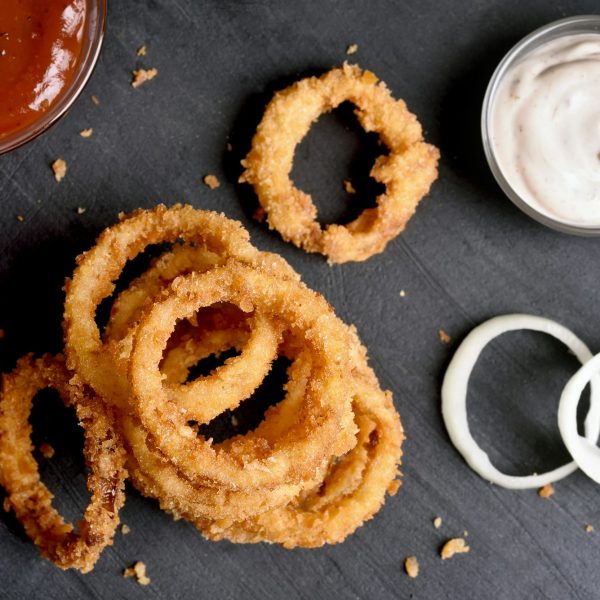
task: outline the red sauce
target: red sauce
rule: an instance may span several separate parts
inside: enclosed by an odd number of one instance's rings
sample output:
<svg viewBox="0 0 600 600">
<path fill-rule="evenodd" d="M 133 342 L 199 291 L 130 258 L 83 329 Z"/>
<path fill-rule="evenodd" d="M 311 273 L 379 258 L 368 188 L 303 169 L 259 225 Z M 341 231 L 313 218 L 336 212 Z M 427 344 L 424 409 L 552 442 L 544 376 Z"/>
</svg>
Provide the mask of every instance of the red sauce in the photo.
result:
<svg viewBox="0 0 600 600">
<path fill-rule="evenodd" d="M 58 101 L 73 78 L 81 53 L 87 0 L 0 0 L 0 139 L 26 127 L 36 121 Z"/>
</svg>

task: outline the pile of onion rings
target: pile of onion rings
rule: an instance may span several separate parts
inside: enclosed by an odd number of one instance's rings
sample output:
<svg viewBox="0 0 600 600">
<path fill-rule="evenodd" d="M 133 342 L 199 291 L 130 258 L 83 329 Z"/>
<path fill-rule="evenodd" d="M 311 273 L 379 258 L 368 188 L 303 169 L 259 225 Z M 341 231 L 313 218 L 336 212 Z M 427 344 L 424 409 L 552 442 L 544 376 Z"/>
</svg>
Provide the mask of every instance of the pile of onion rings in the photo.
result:
<svg viewBox="0 0 600 600">
<path fill-rule="evenodd" d="M 254 137 L 250 151 L 241 164 L 245 169 L 239 181 L 252 184 L 270 228 L 278 231 L 284 239 L 307 251 L 325 254 L 330 263 L 363 261 L 384 250 L 388 242 L 400 234 L 437 177 L 438 149 L 423 141 L 422 129 L 415 115 L 409 112 L 404 101 L 394 99 L 385 85 L 371 71 L 362 71 L 358 66 L 346 64 L 334 69 L 319 77 L 306 78 L 277 93 L 268 105 Z M 331 224 L 323 231 L 317 220 L 317 210 L 310 195 L 296 188 L 290 178 L 295 149 L 321 114 L 331 111 L 347 100 L 355 105 L 358 121 L 367 132 L 376 132 L 390 153 L 377 158 L 370 175 L 387 189 L 376 200 L 378 206 L 363 211 L 354 221 L 346 225 Z"/>
<path fill-rule="evenodd" d="M 123 499 L 123 483 L 126 475 L 143 494 L 158 500 L 163 509 L 194 524 L 206 538 L 246 543 L 265 541 L 289 547 L 314 547 L 340 542 L 379 510 L 387 494 L 397 491 L 403 431 L 389 392 L 382 391 L 354 328 L 343 323 L 323 297 L 306 287 L 292 268 L 281 257 L 255 249 L 242 225 L 215 213 L 178 205 L 168 208 L 162 205 L 125 216 L 99 236 L 94 247 L 80 256 L 71 279 L 67 281 L 63 324 L 66 358 L 21 359 L 14 374 L 5 377 L 0 403 L 0 481 L 7 491 L 8 502 L 43 553 L 61 567 L 89 570 L 114 533 Z M 41 483 L 31 453 L 30 429 L 26 421 L 31 402 L 16 407 L 15 394 L 32 398 L 39 388 L 54 386 L 69 404 L 74 404 L 85 432 L 92 500 L 76 535 L 51 506 L 51 496 Z M 201 434 L 202 426 L 244 402 L 261 384 L 279 355 L 290 360 L 284 399 L 269 409 L 255 430 L 217 442 Z M 107 325 L 101 330 L 95 318 L 100 302 L 114 295 L 115 286 L 127 263 L 157 244 L 164 252 L 113 301 Z M 234 348 L 239 353 L 205 375 L 191 378 L 191 370 L 199 361 Z"/>
</svg>

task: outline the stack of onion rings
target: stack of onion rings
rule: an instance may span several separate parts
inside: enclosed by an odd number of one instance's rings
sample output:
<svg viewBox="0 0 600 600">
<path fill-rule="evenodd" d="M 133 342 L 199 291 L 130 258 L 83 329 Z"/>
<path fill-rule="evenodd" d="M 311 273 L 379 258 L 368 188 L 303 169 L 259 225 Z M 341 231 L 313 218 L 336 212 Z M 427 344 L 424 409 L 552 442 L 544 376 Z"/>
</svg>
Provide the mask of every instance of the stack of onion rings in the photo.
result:
<svg viewBox="0 0 600 600">
<path fill-rule="evenodd" d="M 409 112 L 404 101 L 394 99 L 385 85 L 371 71 L 362 71 L 358 66 L 346 64 L 334 69 L 319 77 L 306 78 L 277 93 L 269 104 L 253 138 L 251 150 L 241 164 L 246 168 L 238 181 L 252 184 L 271 229 L 277 230 L 284 239 L 307 251 L 325 254 L 330 263 L 362 261 L 383 251 L 389 241 L 400 234 L 437 177 L 438 149 L 423 141 L 421 126 L 414 114 Z M 345 226 L 333 224 L 323 230 L 317 220 L 317 210 L 310 195 L 296 188 L 290 178 L 295 149 L 321 114 L 333 110 L 347 100 L 356 106 L 356 115 L 362 127 L 368 132 L 376 132 L 390 153 L 378 158 L 370 173 L 373 178 L 386 186 L 386 192 L 376 198 L 377 206 L 363 211 L 357 219 Z"/>
<path fill-rule="evenodd" d="M 122 501 L 123 461 L 132 482 L 143 494 L 157 499 L 163 509 L 194 524 L 207 538 L 240 542 L 275 542 L 287 547 L 313 547 L 342 541 L 382 506 L 387 491 L 396 491 L 403 432 L 389 392 L 382 391 L 354 329 L 341 322 L 323 297 L 307 288 L 283 258 L 255 249 L 241 225 L 221 215 L 179 205 L 169 208 L 161 205 L 152 210 L 136 211 L 102 233 L 93 248 L 76 259 L 78 264 L 66 287 L 64 323 L 66 365 L 53 359 L 51 371 L 26 358 L 18 364 L 17 375 L 7 377 L 0 403 L 0 480 L 9 492 L 9 502 L 44 554 L 60 566 L 87 570 L 110 539 Z M 50 532 L 35 528 L 35 515 L 49 506 L 49 493 L 36 492 L 34 516 L 24 514 L 15 498 L 22 492 L 13 486 L 19 468 L 9 454 L 15 445 L 8 434 L 11 410 L 26 418 L 25 408 L 15 409 L 9 382 L 26 372 L 29 398 L 44 384 L 56 387 L 80 413 L 93 404 L 98 417 L 88 427 L 82 416 L 86 440 L 104 426 L 103 440 L 116 448 L 113 459 L 100 465 L 114 469 L 112 513 L 101 513 L 95 494 L 77 537 L 63 539 L 70 529 L 55 517 Z M 257 389 L 280 354 L 290 360 L 284 400 L 267 410 L 263 421 L 253 431 L 216 443 L 200 434 L 198 429 L 225 411 L 235 409 Z M 153 244 L 171 246 L 115 298 L 103 333 L 95 320 L 99 304 L 112 294 L 125 265 Z M 190 380 L 190 371 L 201 359 L 233 349 L 239 352 L 207 375 Z M 96 521 L 105 535 L 95 537 L 94 553 L 85 544 L 87 532 Z M 107 476 L 103 470 L 97 474 L 86 444 L 86 456 L 95 479 Z M 22 427 L 21 444 L 30 449 L 29 430 Z M 79 547 L 68 552 L 68 561 L 61 547 Z"/>
</svg>

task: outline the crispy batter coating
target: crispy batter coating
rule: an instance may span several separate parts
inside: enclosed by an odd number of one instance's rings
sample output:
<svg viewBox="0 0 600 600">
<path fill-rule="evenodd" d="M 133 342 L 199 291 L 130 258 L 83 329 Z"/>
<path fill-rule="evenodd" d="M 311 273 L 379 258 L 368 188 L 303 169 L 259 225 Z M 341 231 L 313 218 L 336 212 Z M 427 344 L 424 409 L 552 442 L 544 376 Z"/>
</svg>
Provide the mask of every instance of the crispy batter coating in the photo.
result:
<svg viewBox="0 0 600 600">
<path fill-rule="evenodd" d="M 306 78 L 275 94 L 268 106 L 253 138 L 251 150 L 241 164 L 246 168 L 239 181 L 252 184 L 268 219 L 269 227 L 278 231 L 284 239 L 307 251 L 325 254 L 330 263 L 362 261 L 384 250 L 388 242 L 401 233 L 421 200 L 437 177 L 438 150 L 423 141 L 421 126 L 414 115 L 407 110 L 404 101 L 394 99 L 385 85 L 371 72 L 362 70 L 357 66 L 346 64 L 334 69 L 319 77 Z M 317 220 L 317 210 L 310 195 L 296 188 L 290 178 L 295 149 L 321 114 L 331 111 L 346 101 L 354 103 L 358 120 L 366 132 L 377 132 L 390 154 L 380 156 L 371 170 L 371 177 L 386 186 L 386 192 L 377 197 L 377 208 L 365 209 L 357 219 L 345 226 L 333 224 L 323 230 Z"/>
</svg>

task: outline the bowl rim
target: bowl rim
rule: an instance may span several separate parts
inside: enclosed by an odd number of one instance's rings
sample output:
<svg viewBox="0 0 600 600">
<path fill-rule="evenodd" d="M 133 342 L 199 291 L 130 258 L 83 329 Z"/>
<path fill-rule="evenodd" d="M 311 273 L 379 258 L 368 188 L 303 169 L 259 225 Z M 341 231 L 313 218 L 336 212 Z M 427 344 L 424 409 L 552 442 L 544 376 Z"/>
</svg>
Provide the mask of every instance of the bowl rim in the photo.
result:
<svg viewBox="0 0 600 600">
<path fill-rule="evenodd" d="M 600 14 L 586 14 L 563 18 L 549 23 L 536 29 L 513 45 L 498 64 L 491 77 L 484 96 L 481 114 L 481 132 L 484 151 L 488 164 L 497 183 L 508 198 L 523 212 L 538 222 L 557 231 L 582 236 L 600 236 L 600 226 L 585 227 L 564 222 L 558 219 L 554 219 L 534 208 L 516 192 L 504 175 L 496 158 L 490 135 L 490 127 L 491 113 L 496 92 L 503 78 L 512 65 L 519 59 L 545 42 L 567 35 L 593 33 L 600 35 Z M 573 31 L 574 27 L 581 27 L 581 31 Z M 590 27 L 588 32 L 583 29 L 586 25 Z"/>
<path fill-rule="evenodd" d="M 56 103 L 38 119 L 23 129 L 16 131 L 0 141 L 0 155 L 10 152 L 35 139 L 45 132 L 57 122 L 66 114 L 81 95 L 96 66 L 103 43 L 106 26 L 107 14 L 107 0 L 85 0 L 89 8 L 94 8 L 93 22 L 88 35 L 88 42 L 82 49 L 82 55 L 77 73 L 67 88 L 63 92 Z"/>
</svg>

